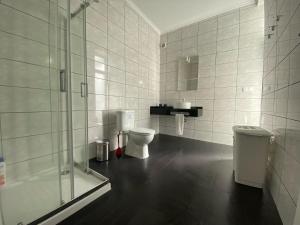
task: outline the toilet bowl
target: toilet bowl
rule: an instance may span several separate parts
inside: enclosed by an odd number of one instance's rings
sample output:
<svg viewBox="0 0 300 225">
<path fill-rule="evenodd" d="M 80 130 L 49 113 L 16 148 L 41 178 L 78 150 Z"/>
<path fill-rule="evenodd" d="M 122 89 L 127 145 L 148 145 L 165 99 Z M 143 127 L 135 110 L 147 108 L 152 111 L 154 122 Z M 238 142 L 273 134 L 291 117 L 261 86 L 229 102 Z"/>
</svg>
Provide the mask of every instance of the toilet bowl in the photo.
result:
<svg viewBox="0 0 300 225">
<path fill-rule="evenodd" d="M 126 147 L 126 149 L 125 154 L 130 156 L 142 159 L 148 158 L 149 157 L 148 144 L 153 140 L 155 132 L 154 130 L 145 128 L 134 128 L 130 130 L 129 129 L 128 143 Z"/>
</svg>

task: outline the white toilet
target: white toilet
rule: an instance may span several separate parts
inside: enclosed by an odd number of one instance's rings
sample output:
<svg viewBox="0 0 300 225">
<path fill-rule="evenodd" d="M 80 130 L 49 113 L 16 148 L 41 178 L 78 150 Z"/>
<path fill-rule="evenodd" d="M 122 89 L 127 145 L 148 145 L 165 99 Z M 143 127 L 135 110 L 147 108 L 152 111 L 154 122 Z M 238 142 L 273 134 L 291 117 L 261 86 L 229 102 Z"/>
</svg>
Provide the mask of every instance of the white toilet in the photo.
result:
<svg viewBox="0 0 300 225">
<path fill-rule="evenodd" d="M 134 157 L 142 159 L 149 158 L 148 145 L 153 140 L 155 132 L 155 130 L 144 128 L 134 128 L 134 111 L 128 110 L 124 110 L 122 111 L 117 111 L 117 129 L 120 131 L 124 132 L 128 132 L 128 145 L 127 143 L 125 154 Z"/>
</svg>

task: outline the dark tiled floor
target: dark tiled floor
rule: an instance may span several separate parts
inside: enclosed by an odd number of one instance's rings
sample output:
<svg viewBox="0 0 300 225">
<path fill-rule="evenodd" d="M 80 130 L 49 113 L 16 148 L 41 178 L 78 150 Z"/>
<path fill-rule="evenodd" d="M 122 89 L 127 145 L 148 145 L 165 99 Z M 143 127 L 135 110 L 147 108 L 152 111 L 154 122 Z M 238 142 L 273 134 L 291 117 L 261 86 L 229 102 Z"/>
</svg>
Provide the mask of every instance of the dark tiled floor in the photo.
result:
<svg viewBox="0 0 300 225">
<path fill-rule="evenodd" d="M 158 135 L 150 145 L 150 158 L 143 160 L 126 157 L 119 160 L 113 160 L 108 163 L 99 163 L 91 160 L 91 167 L 111 179 L 112 187 L 111 191 L 61 223 L 61 225 L 93 224 L 114 225 L 240 225 L 282 225 L 273 201 L 268 191 L 235 184 L 233 180 L 232 167 L 232 147 L 163 135 Z"/>
</svg>

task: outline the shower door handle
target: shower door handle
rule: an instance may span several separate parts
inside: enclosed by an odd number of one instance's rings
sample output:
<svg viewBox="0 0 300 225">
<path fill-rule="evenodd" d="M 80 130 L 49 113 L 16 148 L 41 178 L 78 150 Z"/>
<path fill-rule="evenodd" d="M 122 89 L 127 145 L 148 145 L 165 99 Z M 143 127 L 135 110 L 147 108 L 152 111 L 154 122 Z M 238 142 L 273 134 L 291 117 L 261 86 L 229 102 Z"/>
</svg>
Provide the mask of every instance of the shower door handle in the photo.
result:
<svg viewBox="0 0 300 225">
<path fill-rule="evenodd" d="M 81 97 L 87 97 L 88 89 L 87 83 L 83 82 L 81 82 Z"/>
<path fill-rule="evenodd" d="M 66 74 L 64 69 L 63 69 L 61 70 L 60 71 L 60 90 L 61 92 L 65 92 L 67 91 L 66 84 Z"/>
</svg>

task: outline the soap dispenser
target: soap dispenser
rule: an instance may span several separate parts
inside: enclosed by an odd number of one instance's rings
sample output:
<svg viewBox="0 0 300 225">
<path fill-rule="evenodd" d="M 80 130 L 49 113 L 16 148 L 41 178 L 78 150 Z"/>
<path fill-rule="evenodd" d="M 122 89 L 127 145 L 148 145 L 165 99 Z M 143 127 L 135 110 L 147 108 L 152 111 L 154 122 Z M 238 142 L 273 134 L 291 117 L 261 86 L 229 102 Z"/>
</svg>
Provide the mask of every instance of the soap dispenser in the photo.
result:
<svg viewBox="0 0 300 225">
<path fill-rule="evenodd" d="M 6 168 L 4 158 L 0 156 L 0 188 L 5 186 L 6 182 Z"/>
</svg>

